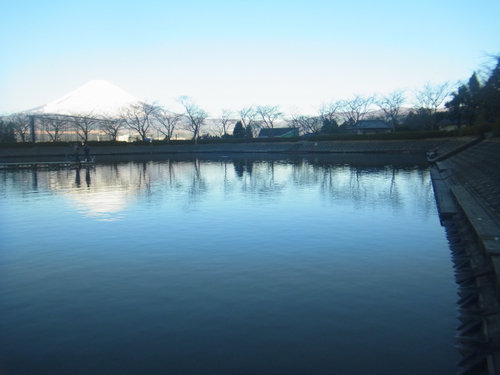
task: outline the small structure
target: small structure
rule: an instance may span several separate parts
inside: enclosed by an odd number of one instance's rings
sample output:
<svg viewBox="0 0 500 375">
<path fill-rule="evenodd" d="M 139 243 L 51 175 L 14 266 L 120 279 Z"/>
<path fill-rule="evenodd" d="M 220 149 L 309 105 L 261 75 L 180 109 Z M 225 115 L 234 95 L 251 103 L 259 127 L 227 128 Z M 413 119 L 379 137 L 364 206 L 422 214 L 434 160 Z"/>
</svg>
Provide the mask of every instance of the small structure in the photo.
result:
<svg viewBox="0 0 500 375">
<path fill-rule="evenodd" d="M 264 138 L 281 137 L 279 138 L 286 137 L 298 137 L 299 135 L 299 128 L 295 128 L 291 127 L 289 128 L 267 128 L 261 129 L 259 133 L 258 138 Z"/>
<path fill-rule="evenodd" d="M 391 126 L 383 121 L 379 120 L 359 120 L 355 125 L 348 128 L 348 133 L 353 134 L 370 134 L 389 133 L 393 130 Z"/>
<path fill-rule="evenodd" d="M 0 163 L 0 170 L 7 169 L 49 169 L 70 168 L 93 167 L 94 163 L 93 159 L 92 160 L 79 162 L 71 161 L 49 162 L 18 162 L 4 163 Z"/>
<path fill-rule="evenodd" d="M 467 126 L 467 124 L 456 119 L 451 119 L 447 118 L 438 122 L 437 125 L 438 129 L 442 131 L 451 131 Z"/>
</svg>

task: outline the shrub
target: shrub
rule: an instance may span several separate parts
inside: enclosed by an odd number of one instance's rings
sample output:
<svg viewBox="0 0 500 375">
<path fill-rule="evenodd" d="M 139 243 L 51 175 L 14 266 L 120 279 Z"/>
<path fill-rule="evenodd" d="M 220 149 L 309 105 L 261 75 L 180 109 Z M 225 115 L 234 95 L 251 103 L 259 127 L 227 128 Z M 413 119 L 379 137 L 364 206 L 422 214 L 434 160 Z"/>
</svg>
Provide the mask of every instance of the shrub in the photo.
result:
<svg viewBox="0 0 500 375">
<path fill-rule="evenodd" d="M 469 127 L 466 127 L 458 129 L 458 135 L 461 136 L 481 136 L 488 132 L 492 131 L 493 127 L 492 124 L 484 123 Z"/>
<path fill-rule="evenodd" d="M 493 132 L 493 136 L 498 137 L 500 137 L 500 118 L 493 123 L 492 128 Z"/>
</svg>

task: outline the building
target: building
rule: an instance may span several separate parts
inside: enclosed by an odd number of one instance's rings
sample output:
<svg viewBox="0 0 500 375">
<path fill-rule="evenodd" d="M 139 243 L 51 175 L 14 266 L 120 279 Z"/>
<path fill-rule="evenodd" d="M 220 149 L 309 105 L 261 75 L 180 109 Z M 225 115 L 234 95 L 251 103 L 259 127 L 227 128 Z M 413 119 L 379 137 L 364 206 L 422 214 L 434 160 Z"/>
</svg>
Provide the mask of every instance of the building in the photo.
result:
<svg viewBox="0 0 500 375">
<path fill-rule="evenodd" d="M 438 121 L 437 125 L 438 129 L 444 131 L 451 131 L 459 129 L 459 128 L 467 126 L 467 125 L 464 121 L 460 122 L 456 119 L 452 120 L 448 118 Z"/>
<path fill-rule="evenodd" d="M 259 133 L 258 138 L 285 137 L 298 137 L 299 135 L 299 128 L 263 128 L 265 129 L 261 129 Z"/>
<path fill-rule="evenodd" d="M 348 127 L 348 133 L 353 134 L 370 134 L 389 133 L 393 131 L 393 127 L 383 121 L 379 120 L 360 120 L 353 126 Z"/>
</svg>

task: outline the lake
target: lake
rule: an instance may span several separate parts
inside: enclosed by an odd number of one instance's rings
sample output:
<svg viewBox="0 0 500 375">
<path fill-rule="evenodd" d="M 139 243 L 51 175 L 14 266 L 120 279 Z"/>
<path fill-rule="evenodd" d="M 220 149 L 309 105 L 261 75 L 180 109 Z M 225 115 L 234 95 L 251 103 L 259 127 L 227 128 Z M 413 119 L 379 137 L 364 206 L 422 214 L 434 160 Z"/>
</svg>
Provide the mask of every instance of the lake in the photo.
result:
<svg viewBox="0 0 500 375">
<path fill-rule="evenodd" d="M 420 157 L 368 155 L 212 155 L 184 156 L 174 155 L 101 160 L 91 169 L 0 171 L 0 374 L 39 374 L 454 374 L 459 357 L 454 338 L 458 323 L 456 305 L 457 298 L 450 252 L 444 228 L 440 224 L 428 168 Z"/>
</svg>

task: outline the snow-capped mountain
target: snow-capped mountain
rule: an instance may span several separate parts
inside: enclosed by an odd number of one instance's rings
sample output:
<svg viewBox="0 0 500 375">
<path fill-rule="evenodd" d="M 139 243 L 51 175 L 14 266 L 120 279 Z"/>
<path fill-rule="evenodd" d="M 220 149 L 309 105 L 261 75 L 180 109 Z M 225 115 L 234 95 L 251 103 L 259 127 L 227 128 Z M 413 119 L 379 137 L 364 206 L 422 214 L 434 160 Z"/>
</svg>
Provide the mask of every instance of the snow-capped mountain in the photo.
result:
<svg viewBox="0 0 500 375">
<path fill-rule="evenodd" d="M 117 116 L 121 110 L 133 104 L 140 103 L 140 100 L 118 87 L 104 80 L 92 80 L 66 95 L 45 105 L 26 111 L 27 113 L 42 114 L 85 115 L 94 115 Z"/>
</svg>

